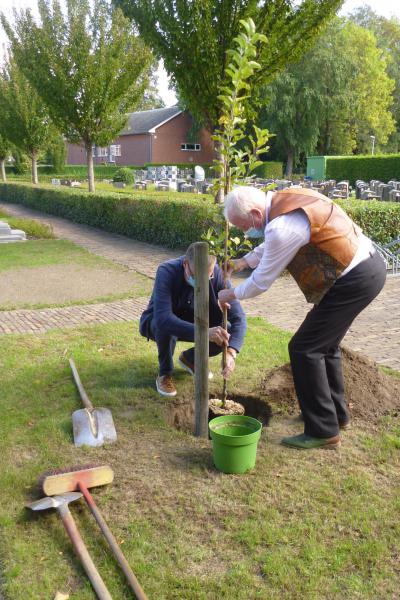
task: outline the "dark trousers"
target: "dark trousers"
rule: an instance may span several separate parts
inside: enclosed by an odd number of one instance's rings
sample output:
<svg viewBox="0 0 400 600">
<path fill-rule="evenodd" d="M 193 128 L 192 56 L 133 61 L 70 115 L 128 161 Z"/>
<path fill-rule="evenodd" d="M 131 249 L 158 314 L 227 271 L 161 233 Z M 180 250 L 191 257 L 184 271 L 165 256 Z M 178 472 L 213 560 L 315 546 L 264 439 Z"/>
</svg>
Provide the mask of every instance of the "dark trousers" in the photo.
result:
<svg viewBox="0 0 400 600">
<path fill-rule="evenodd" d="M 304 433 L 311 436 L 323 438 L 336 436 L 339 431 L 339 423 L 344 423 L 350 419 L 344 396 L 344 384 L 342 371 L 341 356 L 339 345 L 356 316 L 378 295 L 384 285 L 386 277 L 386 266 L 377 252 L 358 265 L 346 275 L 338 279 L 319 304 L 312 309 L 289 343 L 289 352 L 296 392 L 305 423 Z"/>
<path fill-rule="evenodd" d="M 159 371 L 160 376 L 169 375 L 173 372 L 173 357 L 177 341 L 193 341 L 188 339 L 183 339 L 167 334 L 155 329 L 152 321 L 149 328 L 149 338 L 156 342 L 158 351 Z M 210 341 L 209 348 L 209 356 L 216 356 L 222 352 L 222 347 Z M 193 347 L 185 351 L 185 357 L 190 363 L 194 364 L 194 356 L 195 348 Z"/>
</svg>

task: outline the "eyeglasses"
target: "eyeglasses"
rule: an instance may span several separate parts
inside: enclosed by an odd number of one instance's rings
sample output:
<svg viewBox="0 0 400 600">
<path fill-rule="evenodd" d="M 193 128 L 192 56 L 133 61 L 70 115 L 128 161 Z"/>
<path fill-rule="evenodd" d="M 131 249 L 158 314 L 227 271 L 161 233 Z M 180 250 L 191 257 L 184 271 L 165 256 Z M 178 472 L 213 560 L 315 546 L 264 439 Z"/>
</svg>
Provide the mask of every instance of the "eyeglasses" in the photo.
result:
<svg viewBox="0 0 400 600">
<path fill-rule="evenodd" d="M 189 274 L 193 277 L 195 277 L 194 273 L 192 273 L 192 272 L 189 265 L 187 265 L 187 267 Z M 214 269 L 213 271 L 209 276 L 209 280 L 213 280 L 214 278 Z"/>
</svg>

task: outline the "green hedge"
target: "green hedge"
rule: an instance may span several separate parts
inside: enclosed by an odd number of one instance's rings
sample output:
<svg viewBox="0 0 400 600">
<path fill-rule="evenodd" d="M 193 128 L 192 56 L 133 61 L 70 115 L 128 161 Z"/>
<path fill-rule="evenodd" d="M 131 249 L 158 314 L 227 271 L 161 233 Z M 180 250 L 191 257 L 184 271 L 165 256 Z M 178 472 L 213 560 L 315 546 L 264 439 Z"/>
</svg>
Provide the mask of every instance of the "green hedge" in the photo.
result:
<svg viewBox="0 0 400 600">
<path fill-rule="evenodd" d="M 365 234 L 376 242 L 384 244 L 392 240 L 400 237 L 400 203 L 376 201 L 364 201 L 354 200 L 341 201 L 337 202 L 347 213 L 362 229 Z"/>
<path fill-rule="evenodd" d="M 47 213 L 64 217 L 72 221 L 100 228 L 110 232 L 121 234 L 135 239 L 172 248 L 185 247 L 191 243 L 199 240 L 203 234 L 221 218 L 219 208 L 212 203 L 207 196 L 196 195 L 192 196 L 174 193 L 169 195 L 145 194 L 132 196 L 112 193 L 102 194 L 92 194 L 78 189 L 46 188 L 16 183 L 0 184 L 0 201 L 21 204 Z"/>
<path fill-rule="evenodd" d="M 147 242 L 158 244 L 172 248 L 183 247 L 199 239 L 211 227 L 221 222 L 221 211 L 207 196 L 176 193 L 162 193 L 136 192 L 132 194 L 103 193 L 91 194 L 84 190 L 65 188 L 53 188 L 35 187 L 29 184 L 9 183 L 0 185 L 0 201 L 21 204 L 47 213 L 64 217 L 71 220 Z M 374 201 L 349 200 L 338 202 L 355 222 L 362 228 L 366 235 L 378 242 L 385 243 L 400 236 L 400 203 L 394 203 Z"/>
<path fill-rule="evenodd" d="M 326 179 L 345 180 L 349 180 L 352 186 L 358 178 L 368 182 L 373 179 L 379 180 L 385 182 L 394 179 L 400 179 L 400 154 L 389 154 L 387 155 L 379 155 L 332 157 L 326 156 Z"/>
<path fill-rule="evenodd" d="M 276 161 L 268 161 L 270 162 L 265 162 L 261 165 L 256 168 L 255 172 L 258 177 L 265 179 L 278 179 L 282 178 L 283 172 L 283 163 Z"/>
</svg>

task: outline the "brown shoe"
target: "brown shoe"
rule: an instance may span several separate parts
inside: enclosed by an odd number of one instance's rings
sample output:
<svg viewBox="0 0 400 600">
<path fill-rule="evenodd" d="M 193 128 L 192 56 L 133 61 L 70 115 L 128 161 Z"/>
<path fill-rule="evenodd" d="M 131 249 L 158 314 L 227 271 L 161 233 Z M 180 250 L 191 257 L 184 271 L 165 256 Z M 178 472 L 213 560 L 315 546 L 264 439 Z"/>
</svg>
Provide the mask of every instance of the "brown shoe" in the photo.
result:
<svg viewBox="0 0 400 600">
<path fill-rule="evenodd" d="M 156 379 L 156 386 L 157 390 L 161 395 L 171 397 L 176 396 L 177 392 L 172 379 L 171 375 L 165 375 L 163 376 L 158 376 Z"/>
<path fill-rule="evenodd" d="M 186 357 L 183 351 L 178 358 L 178 363 L 182 368 L 193 376 L 194 376 L 195 372 L 195 369 L 194 364 L 189 361 Z M 209 380 L 213 378 L 213 374 L 210 370 L 208 376 Z"/>
</svg>

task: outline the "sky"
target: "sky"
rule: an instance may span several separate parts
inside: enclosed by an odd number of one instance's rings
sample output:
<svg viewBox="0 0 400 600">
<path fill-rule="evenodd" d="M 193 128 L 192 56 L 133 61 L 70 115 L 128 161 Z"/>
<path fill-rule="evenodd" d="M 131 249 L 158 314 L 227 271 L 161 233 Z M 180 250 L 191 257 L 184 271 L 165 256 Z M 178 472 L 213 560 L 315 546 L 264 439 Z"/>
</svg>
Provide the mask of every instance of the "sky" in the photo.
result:
<svg viewBox="0 0 400 600">
<path fill-rule="evenodd" d="M 346 0 L 340 13 L 344 15 L 350 12 L 356 8 L 365 4 L 369 5 L 376 13 L 386 17 L 397 16 L 400 20 L 400 2 L 397 0 Z M 161 63 L 158 70 L 159 93 L 166 105 L 170 106 L 176 103 L 176 97 L 173 91 L 169 89 L 169 79 Z M 27 8 L 35 9 L 38 0 L 0 0 L 0 11 L 5 13 L 7 16 L 11 16 L 13 7 L 26 9 Z M 0 48 L 7 40 L 5 34 L 0 25 Z"/>
</svg>

